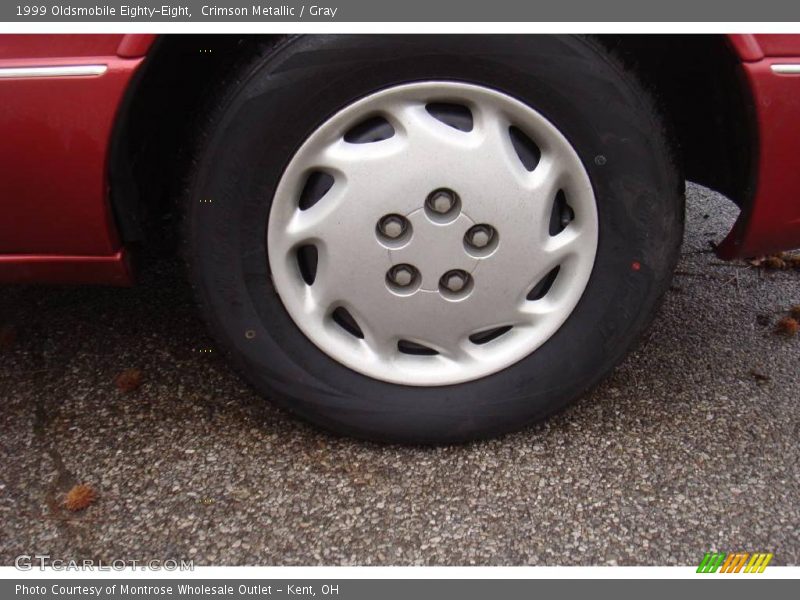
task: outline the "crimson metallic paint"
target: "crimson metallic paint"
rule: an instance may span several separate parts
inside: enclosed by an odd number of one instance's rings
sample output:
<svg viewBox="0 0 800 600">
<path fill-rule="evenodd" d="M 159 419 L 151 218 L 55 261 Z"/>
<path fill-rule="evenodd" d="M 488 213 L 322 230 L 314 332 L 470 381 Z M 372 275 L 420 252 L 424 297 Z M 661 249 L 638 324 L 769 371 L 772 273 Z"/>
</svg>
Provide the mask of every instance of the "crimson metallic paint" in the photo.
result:
<svg viewBox="0 0 800 600">
<path fill-rule="evenodd" d="M 727 259 L 762 255 L 800 247 L 800 169 L 798 163 L 800 154 L 800 76 L 773 73 L 772 64 L 800 64 L 800 55 L 793 59 L 766 58 L 761 61 L 742 63 L 754 99 L 759 142 L 758 143 L 755 195 L 751 202 L 745 205 L 734 227 L 718 248 L 718 255 Z M 792 36 L 796 44 L 800 44 L 800 36 Z"/>
<path fill-rule="evenodd" d="M 114 122 L 125 91 L 144 54 L 155 38 L 151 35 L 2 35 L 0 39 L 0 68 L 70 65 L 107 65 L 106 73 L 95 76 L 0 79 L 0 165 L 4 166 L 0 184 L 0 282 L 103 283 L 124 285 L 133 281 L 113 221 L 108 200 L 107 161 Z"/>
</svg>

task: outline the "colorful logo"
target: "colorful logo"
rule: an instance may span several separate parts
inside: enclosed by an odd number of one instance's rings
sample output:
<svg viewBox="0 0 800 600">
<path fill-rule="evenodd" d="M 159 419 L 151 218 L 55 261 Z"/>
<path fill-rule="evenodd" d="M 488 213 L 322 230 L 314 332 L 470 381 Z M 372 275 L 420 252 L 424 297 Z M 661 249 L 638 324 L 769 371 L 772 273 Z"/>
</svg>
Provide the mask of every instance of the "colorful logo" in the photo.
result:
<svg viewBox="0 0 800 600">
<path fill-rule="evenodd" d="M 773 557 L 773 553 L 743 553 L 707 552 L 697 569 L 697 573 L 737 573 L 741 572 L 746 573 L 763 573 L 769 563 Z"/>
</svg>

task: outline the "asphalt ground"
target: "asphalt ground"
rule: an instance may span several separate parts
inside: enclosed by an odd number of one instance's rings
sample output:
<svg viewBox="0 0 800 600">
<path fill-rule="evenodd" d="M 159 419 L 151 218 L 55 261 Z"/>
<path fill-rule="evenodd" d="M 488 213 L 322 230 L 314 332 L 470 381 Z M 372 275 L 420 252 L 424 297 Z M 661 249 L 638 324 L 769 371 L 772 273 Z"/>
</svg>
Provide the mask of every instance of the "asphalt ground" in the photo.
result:
<svg viewBox="0 0 800 600">
<path fill-rule="evenodd" d="M 764 271 L 745 262 L 723 263 L 710 252 L 709 242 L 721 239 L 737 213 L 724 199 L 702 188 L 690 187 L 686 243 L 672 289 L 646 341 L 607 380 L 573 407 L 546 422 L 502 439 L 444 448 L 384 446 L 331 436 L 276 409 L 246 386 L 214 350 L 174 260 L 146 269 L 140 285 L 131 289 L 0 287 L 0 325 L 4 326 L 0 370 L 0 564 L 11 564 L 18 554 L 46 553 L 58 559 L 193 559 L 196 564 L 478 564 L 619 565 L 697 564 L 707 550 L 774 552 L 773 564 L 800 564 L 800 380 L 800 338 L 777 335 L 773 328 L 789 307 L 800 302 L 800 271 Z M 89 484 L 99 496 L 86 510 L 74 513 L 63 508 L 64 494 L 76 483 Z M 125 394 L 114 379 L 128 368 L 141 370 L 142 386 Z"/>
</svg>

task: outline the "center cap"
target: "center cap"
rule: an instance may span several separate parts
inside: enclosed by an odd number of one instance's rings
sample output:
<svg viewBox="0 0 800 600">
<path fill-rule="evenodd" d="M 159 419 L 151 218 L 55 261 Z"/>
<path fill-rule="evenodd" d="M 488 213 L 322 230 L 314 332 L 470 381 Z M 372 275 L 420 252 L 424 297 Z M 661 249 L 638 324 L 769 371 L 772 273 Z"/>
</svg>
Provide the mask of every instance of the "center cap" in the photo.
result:
<svg viewBox="0 0 800 600">
<path fill-rule="evenodd" d="M 390 258 L 393 265 L 405 263 L 413 265 L 419 270 L 421 277 L 420 291 L 438 293 L 439 280 L 446 272 L 457 269 L 470 273 L 477 267 L 478 260 L 467 253 L 464 247 L 464 235 L 474 223 L 469 217 L 462 212 L 455 218 L 445 223 L 432 220 L 421 207 L 407 216 L 414 233 L 409 242 L 400 248 L 390 250 Z"/>
</svg>

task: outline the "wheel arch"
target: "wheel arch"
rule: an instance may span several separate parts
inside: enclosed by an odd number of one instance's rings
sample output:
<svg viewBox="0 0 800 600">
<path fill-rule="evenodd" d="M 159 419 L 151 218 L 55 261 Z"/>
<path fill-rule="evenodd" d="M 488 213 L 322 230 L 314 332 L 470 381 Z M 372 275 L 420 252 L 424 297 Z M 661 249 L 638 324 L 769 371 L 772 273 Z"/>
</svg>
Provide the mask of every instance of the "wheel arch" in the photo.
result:
<svg viewBox="0 0 800 600">
<path fill-rule="evenodd" d="M 281 36 L 273 35 L 249 36 L 225 35 L 161 35 L 152 44 L 143 63 L 132 80 L 119 109 L 109 149 L 108 172 L 110 187 L 109 199 L 121 239 L 126 244 L 146 244 L 171 248 L 177 237 L 174 226 L 175 198 L 191 154 L 190 143 L 196 136 L 194 129 L 210 97 L 216 94 L 215 86 L 223 85 L 232 66 L 253 47 L 273 44 Z"/>
<path fill-rule="evenodd" d="M 618 55 L 630 67 L 636 70 L 656 99 L 667 121 L 676 154 L 687 179 L 722 193 L 740 207 L 748 206 L 756 193 L 759 137 L 753 97 L 741 62 L 760 59 L 760 50 L 753 36 L 696 35 L 616 35 L 600 37 L 601 41 Z"/>
<path fill-rule="evenodd" d="M 112 208 L 123 242 L 156 242 L 178 236 L 165 234 L 158 225 L 172 222 L 173 201 L 177 175 L 188 155 L 187 140 L 192 139 L 192 125 L 201 112 L 210 89 L 224 80 L 226 71 L 253 46 L 273 46 L 282 36 L 183 35 L 158 37 L 129 89 L 118 116 L 109 157 Z M 601 35 L 596 38 L 638 73 L 659 102 L 667 121 L 676 154 L 686 178 L 721 192 L 744 209 L 753 200 L 756 184 L 758 133 L 750 90 L 741 68 L 741 62 L 761 58 L 757 41 L 751 36 L 695 35 Z"/>
</svg>

